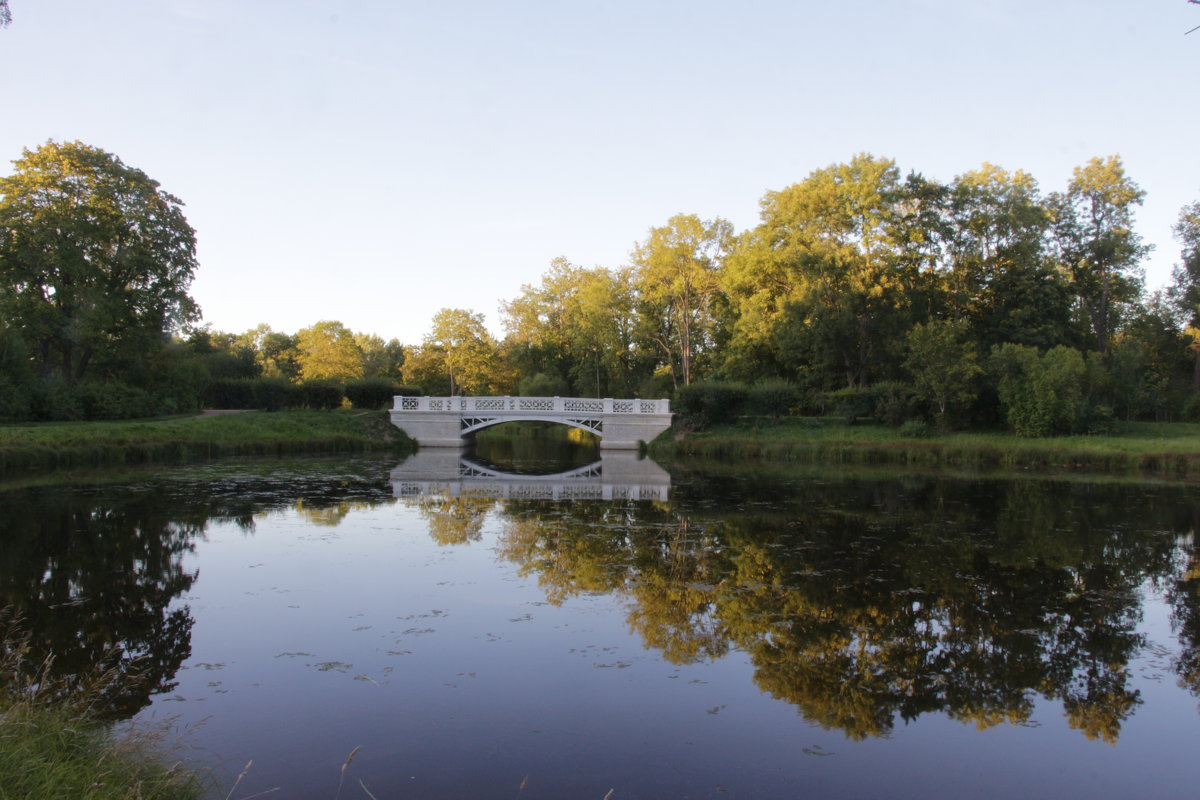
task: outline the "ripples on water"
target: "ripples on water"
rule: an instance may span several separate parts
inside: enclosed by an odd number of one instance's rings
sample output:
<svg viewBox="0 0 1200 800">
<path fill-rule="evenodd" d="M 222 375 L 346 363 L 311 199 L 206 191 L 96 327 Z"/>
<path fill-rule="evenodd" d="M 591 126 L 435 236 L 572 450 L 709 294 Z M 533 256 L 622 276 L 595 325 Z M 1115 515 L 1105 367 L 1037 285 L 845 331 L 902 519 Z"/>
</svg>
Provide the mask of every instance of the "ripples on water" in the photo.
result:
<svg viewBox="0 0 1200 800">
<path fill-rule="evenodd" d="M 177 716 L 191 757 L 212 765 L 228 786 L 249 759 L 255 763 L 233 796 L 335 797 L 347 754 L 361 746 L 346 773 L 342 796 L 413 797 L 747 797 L 1190 797 L 1200 773 L 1191 751 L 1200 727 L 1200 598 L 1192 542 L 1200 498 L 1193 486 L 839 474 L 827 469 L 774 474 L 747 467 L 699 470 L 609 459 L 598 473 L 555 480 L 601 459 L 581 450 L 564 465 L 525 463 L 523 479 L 490 474 L 514 461 L 511 453 L 474 454 L 475 474 L 457 462 L 312 461 L 228 463 L 9 490 L 0 495 L 2 601 L 22 608 L 39 647 L 56 653 L 59 670 L 80 672 L 113 658 L 146 678 L 112 693 L 108 710 L 115 718 Z"/>
</svg>

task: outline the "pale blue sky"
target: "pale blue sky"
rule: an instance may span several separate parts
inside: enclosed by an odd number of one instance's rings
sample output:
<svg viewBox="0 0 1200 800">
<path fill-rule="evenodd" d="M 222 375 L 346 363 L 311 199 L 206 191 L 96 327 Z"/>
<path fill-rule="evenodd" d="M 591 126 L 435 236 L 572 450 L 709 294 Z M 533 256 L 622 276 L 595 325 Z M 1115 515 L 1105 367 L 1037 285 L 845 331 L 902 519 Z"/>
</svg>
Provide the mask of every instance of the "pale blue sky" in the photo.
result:
<svg viewBox="0 0 1200 800">
<path fill-rule="evenodd" d="M 289 333 L 326 318 L 407 343 L 418 343 L 438 308 L 459 307 L 482 312 L 499 334 L 498 304 L 538 281 L 556 255 L 585 266 L 620 267 L 637 240 L 678 212 L 725 216 L 740 230 L 755 225 L 761 196 L 862 151 L 896 159 L 900 168 L 946 181 L 987 161 L 1034 174 L 1044 191 L 1058 190 L 1089 157 L 1118 153 L 1147 195 L 1137 228 L 1158 249 L 1147 264 L 1149 286 L 1163 286 L 1179 253 L 1170 231 L 1182 205 L 1200 198 L 1200 115 L 1194 90 L 1200 58 L 1200 8 L 1179 0 L 895 0 L 891 2 L 669 1 L 553 2 L 409 2 L 405 0 L 10 0 L 14 23 L 0 34 L 0 167 L 48 139 L 79 140 L 112 151 L 181 198 L 198 233 L 200 268 L 192 291 L 214 329 L 239 332 L 262 322 Z"/>
</svg>

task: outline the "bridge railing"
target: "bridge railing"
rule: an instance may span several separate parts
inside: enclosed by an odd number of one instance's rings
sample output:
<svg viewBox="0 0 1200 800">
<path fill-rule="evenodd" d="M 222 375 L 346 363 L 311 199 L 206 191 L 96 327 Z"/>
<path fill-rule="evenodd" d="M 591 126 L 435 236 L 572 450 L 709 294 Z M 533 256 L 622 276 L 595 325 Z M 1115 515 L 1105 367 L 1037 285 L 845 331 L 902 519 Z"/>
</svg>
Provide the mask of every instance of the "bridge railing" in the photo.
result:
<svg viewBox="0 0 1200 800">
<path fill-rule="evenodd" d="M 601 398 L 494 396 L 410 397 L 406 396 L 395 396 L 393 411 L 410 412 L 472 413 L 476 412 L 521 414 L 540 413 L 563 414 L 595 413 L 600 414 L 670 414 L 670 401 L 666 399 L 625 399 Z"/>
</svg>

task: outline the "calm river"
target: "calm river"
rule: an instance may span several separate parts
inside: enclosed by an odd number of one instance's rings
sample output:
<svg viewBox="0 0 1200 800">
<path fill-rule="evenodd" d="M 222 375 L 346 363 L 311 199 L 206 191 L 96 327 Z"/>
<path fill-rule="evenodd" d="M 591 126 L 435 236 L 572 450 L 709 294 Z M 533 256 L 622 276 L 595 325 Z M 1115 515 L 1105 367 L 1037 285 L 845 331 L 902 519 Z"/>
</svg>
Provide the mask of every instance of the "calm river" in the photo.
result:
<svg viewBox="0 0 1200 800">
<path fill-rule="evenodd" d="M 136 661 L 147 680 L 114 688 L 107 699 L 113 716 L 144 722 L 174 719 L 187 760 L 211 767 L 222 785 L 216 797 L 341 798 L 632 800 L 636 798 L 1188 798 L 1200 787 L 1200 563 L 1192 543 L 1200 517 L 1200 487 L 1058 478 L 979 479 L 740 466 L 687 467 L 577 453 L 564 465 L 493 452 L 472 462 L 432 450 L 407 460 L 239 462 L 73 478 L 71 485 L 37 484 L 0 490 L 0 603 L 22 608 L 38 646 L 59 653 L 58 668 L 71 673 Z"/>
</svg>

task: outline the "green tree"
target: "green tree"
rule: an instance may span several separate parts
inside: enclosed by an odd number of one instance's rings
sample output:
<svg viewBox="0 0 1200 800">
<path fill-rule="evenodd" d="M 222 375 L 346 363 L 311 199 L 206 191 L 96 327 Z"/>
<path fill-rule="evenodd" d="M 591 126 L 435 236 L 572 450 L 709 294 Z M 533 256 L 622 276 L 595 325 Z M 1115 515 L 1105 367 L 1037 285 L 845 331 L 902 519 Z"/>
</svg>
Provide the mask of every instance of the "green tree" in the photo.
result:
<svg viewBox="0 0 1200 800">
<path fill-rule="evenodd" d="M 1196 391 L 1200 391 L 1200 200 L 1184 207 L 1174 228 L 1175 237 L 1183 244 L 1180 263 L 1173 269 L 1173 283 L 1168 292 L 1168 297 L 1178 312 L 1191 341 L 1190 348 L 1193 354 L 1193 386 Z"/>
<path fill-rule="evenodd" d="M 300 330 L 295 337 L 300 376 L 304 381 L 329 379 L 341 381 L 363 377 L 363 354 L 351 331 L 338 321 L 321 321 L 310 327 Z"/>
<path fill-rule="evenodd" d="M 946 301 L 952 318 L 970 320 L 975 337 L 984 351 L 1004 342 L 1032 345 L 1044 349 L 1067 342 L 1071 330 L 1070 293 L 1059 272 L 1048 261 L 1044 244 L 1051 217 L 1034 179 L 1024 171 L 1009 172 L 986 162 L 977 170 L 958 176 L 951 187 L 946 205 L 943 255 Z"/>
<path fill-rule="evenodd" d="M 483 315 L 460 309 L 441 309 L 433 318 L 430 331 L 424 339 L 413 365 L 416 370 L 425 374 L 440 371 L 447 379 L 450 394 L 469 393 L 484 394 L 494 386 L 505 382 L 499 357 L 498 346 L 484 324 Z"/>
<path fill-rule="evenodd" d="M 295 336 L 279 332 L 273 331 L 269 325 L 262 323 L 238 336 L 236 340 L 237 346 L 253 352 L 255 361 L 258 366 L 260 375 L 264 377 L 294 380 L 298 378 L 299 374 L 297 343 Z"/>
<path fill-rule="evenodd" d="M 0 321 L 0 422 L 10 422 L 27 420 L 31 415 L 31 391 L 35 382 L 30 365 L 28 348 L 17 330 L 9 328 Z"/>
<path fill-rule="evenodd" d="M 575 291 L 581 269 L 562 256 L 551 261 L 549 270 L 542 276 L 540 285 L 523 284 L 519 297 L 500 305 L 502 324 L 506 332 L 506 348 L 523 378 L 539 374 L 565 382 L 572 365 L 568 345 L 568 304 Z"/>
<path fill-rule="evenodd" d="M 208 326 L 193 331 L 186 344 L 190 352 L 200 360 L 210 377 L 216 379 L 241 379 L 258 377 L 261 373 L 254 348 L 241 336 L 236 337 L 231 334 L 211 330 Z"/>
<path fill-rule="evenodd" d="M 585 269 L 572 264 L 564 258 L 556 258 L 538 286 L 524 285 L 520 297 L 500 306 L 507 335 L 505 346 L 524 380 L 541 374 L 544 381 L 570 381 L 576 393 L 603 396 L 607 387 L 608 397 L 626 393 L 631 389 L 637 360 L 634 350 L 635 316 L 631 270 L 612 271 L 602 268 Z"/>
<path fill-rule="evenodd" d="M 996 377 L 1000 401 L 1005 409 L 1007 420 L 1013 431 L 1020 436 L 1033 437 L 1072 433 L 1079 430 L 1084 419 L 1086 367 L 1080 351 L 1060 345 L 1041 355 L 1034 347 L 1012 344 L 1006 344 L 994 349 L 990 365 Z"/>
<path fill-rule="evenodd" d="M 258 356 L 264 376 L 294 380 L 298 379 L 300 373 L 297 336 L 285 333 L 269 331 L 262 338 Z"/>
<path fill-rule="evenodd" d="M 1107 404 L 1127 419 L 1140 417 L 1166 421 L 1176 416 L 1188 393 L 1190 382 L 1189 336 L 1181 330 L 1176 314 L 1162 295 L 1155 293 L 1135 309 L 1128 320 L 1114 337 L 1105 359 L 1103 395 Z"/>
<path fill-rule="evenodd" d="M 194 231 L 183 217 L 181 200 L 161 190 L 158 183 L 112 154 L 79 142 L 50 142 L 14 161 L 16 173 L 0 180 L 0 314 L 20 330 L 45 375 L 76 382 L 87 376 L 94 362 L 106 358 L 129 358 L 161 348 L 167 332 L 188 326 L 199 318 L 199 309 L 188 293 L 196 268 Z"/>
<path fill-rule="evenodd" d="M 914 326 L 906 337 L 907 356 L 904 365 L 913 378 L 918 391 L 923 398 L 933 403 L 944 422 L 949 413 L 963 407 L 976 397 L 975 379 L 982 373 L 974 343 L 970 340 L 966 322 L 935 320 Z"/>
<path fill-rule="evenodd" d="M 717 272 L 732 243 L 732 225 L 724 219 L 702 220 L 694 214 L 680 214 L 671 218 L 665 226 L 652 228 L 646 241 L 635 246 L 632 258 L 637 269 L 636 284 L 644 305 L 643 314 L 649 338 L 658 345 L 677 382 L 680 377 L 684 385 L 692 383 L 695 358 L 712 346 L 715 329 L 715 299 L 718 293 Z"/>
<path fill-rule="evenodd" d="M 890 358 L 910 320 L 912 298 L 919 281 L 924 248 L 915 246 L 915 232 L 905 218 L 916 206 L 905 186 L 924 191 L 919 181 L 902 184 L 895 162 L 861 153 L 849 162 L 814 171 L 804 181 L 763 197 L 760 225 L 740 238 L 722 276 L 733 317 L 725 373 L 749 380 L 773 373 L 783 377 L 816 373 L 811 383 L 865 386 L 873 367 L 885 372 L 898 359 Z"/>
<path fill-rule="evenodd" d="M 355 334 L 354 339 L 362 353 L 364 377 L 371 378 L 386 378 L 394 380 L 400 380 L 405 359 L 405 351 L 399 340 L 394 338 L 385 342 L 382 338 L 374 334 Z"/>
<path fill-rule="evenodd" d="M 1066 192 L 1051 196 L 1054 239 L 1060 261 L 1078 301 L 1090 323 L 1097 351 L 1103 354 L 1107 351 L 1120 307 L 1136 300 L 1141 287 L 1141 261 L 1150 249 L 1133 229 L 1133 207 L 1140 205 L 1145 194 L 1125 173 L 1119 155 L 1092 159 L 1086 165 L 1076 168 Z"/>
<path fill-rule="evenodd" d="M 616 271 L 597 268 L 583 271 L 571 308 L 568 341 L 574 360 L 570 374 L 577 392 L 599 396 L 625 396 L 631 393 L 635 369 L 635 294 L 631 269 Z"/>
</svg>

